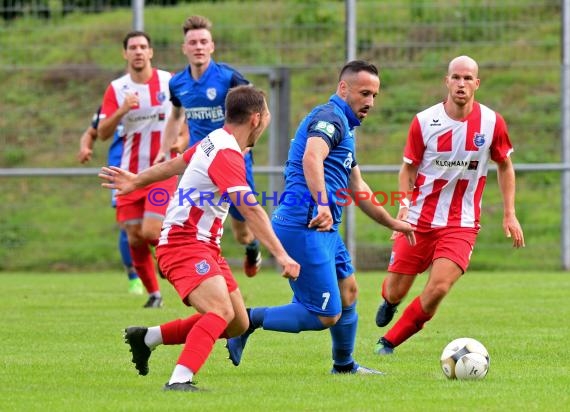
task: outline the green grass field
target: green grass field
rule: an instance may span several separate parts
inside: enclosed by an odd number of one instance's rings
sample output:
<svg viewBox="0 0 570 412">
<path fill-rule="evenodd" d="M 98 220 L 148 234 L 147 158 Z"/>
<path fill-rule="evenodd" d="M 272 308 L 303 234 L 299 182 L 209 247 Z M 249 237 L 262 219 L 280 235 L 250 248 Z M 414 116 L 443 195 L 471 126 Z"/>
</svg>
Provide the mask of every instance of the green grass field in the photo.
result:
<svg viewBox="0 0 570 412">
<path fill-rule="evenodd" d="M 166 393 L 161 390 L 177 359 L 180 347 L 159 347 L 151 356 L 149 376 L 139 377 L 130 361 L 130 354 L 122 339 L 122 328 L 133 324 L 154 325 L 191 313 L 178 300 L 171 286 L 161 280 L 166 303 L 162 310 L 143 310 L 144 297 L 128 296 L 122 273 L 79 274 L 4 273 L 0 275 L 3 287 L 0 309 L 3 329 L 0 350 L 0 410 L 5 411 L 293 411 L 370 411 L 568 411 L 570 382 L 568 349 L 570 308 L 568 304 L 570 276 L 562 272 L 489 273 L 471 272 L 460 280 L 435 317 L 424 330 L 400 347 L 394 356 L 378 358 L 371 351 L 382 331 L 373 324 L 383 273 L 363 273 L 358 276 L 361 289 L 359 304 L 360 322 L 357 338 L 356 358 L 361 364 L 383 370 L 387 376 L 330 376 L 330 337 L 327 331 L 291 335 L 259 330 L 250 338 L 241 366 L 235 368 L 227 359 L 223 341 L 217 344 L 211 357 L 195 379 L 206 391 L 199 393 Z M 483 381 L 448 381 L 439 368 L 439 354 L 448 341 L 461 336 L 472 336 L 484 343 L 490 352 L 491 364 L 488 376 Z M 286 303 L 290 297 L 288 284 L 276 274 L 266 270 L 253 279 L 237 276 L 248 305 L 268 305 Z M 425 280 L 423 275 L 411 291 L 417 293 Z"/>
</svg>

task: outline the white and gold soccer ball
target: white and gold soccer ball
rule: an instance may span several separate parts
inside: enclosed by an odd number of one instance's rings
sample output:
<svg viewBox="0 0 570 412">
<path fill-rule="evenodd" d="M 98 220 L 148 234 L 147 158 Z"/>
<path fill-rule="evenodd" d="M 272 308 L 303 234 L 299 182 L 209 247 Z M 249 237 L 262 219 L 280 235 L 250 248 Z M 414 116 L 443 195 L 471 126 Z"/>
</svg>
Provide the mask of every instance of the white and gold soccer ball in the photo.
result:
<svg viewBox="0 0 570 412">
<path fill-rule="evenodd" d="M 458 338 L 449 343 L 444 349 L 440 359 L 443 372 L 447 378 L 464 380 L 469 379 L 482 379 L 487 375 L 490 363 L 489 353 L 483 344 L 472 338 Z"/>
</svg>

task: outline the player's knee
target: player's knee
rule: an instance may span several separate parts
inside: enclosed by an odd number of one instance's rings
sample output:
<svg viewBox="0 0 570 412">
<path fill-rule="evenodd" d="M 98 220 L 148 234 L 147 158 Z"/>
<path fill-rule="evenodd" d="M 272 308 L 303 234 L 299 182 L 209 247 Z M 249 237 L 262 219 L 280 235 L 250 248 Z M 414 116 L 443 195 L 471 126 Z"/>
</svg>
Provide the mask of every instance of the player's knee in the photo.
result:
<svg viewBox="0 0 570 412">
<path fill-rule="evenodd" d="M 389 303 L 398 303 L 402 301 L 405 297 L 407 294 L 407 290 L 401 289 L 396 289 L 398 288 L 391 290 L 386 290 L 385 297 Z"/>
<path fill-rule="evenodd" d="M 160 230 L 156 230 L 151 228 L 144 228 L 142 231 L 142 237 L 144 242 L 149 243 L 156 243 L 160 235 Z"/>
<path fill-rule="evenodd" d="M 342 306 L 345 307 L 353 305 L 356 301 L 358 297 L 358 286 L 356 282 L 352 282 L 341 287 L 341 294 Z"/>
<path fill-rule="evenodd" d="M 146 241 L 140 232 L 139 234 L 134 235 L 136 234 L 130 235 L 128 237 L 128 243 L 130 247 L 134 247 L 135 248 L 140 247 L 148 243 Z"/>
<path fill-rule="evenodd" d="M 229 323 L 233 321 L 235 317 L 235 313 L 233 308 L 230 303 L 227 305 L 222 305 L 218 306 L 215 310 L 212 310 L 212 312 L 221 317 Z M 236 326 L 237 329 L 242 329 L 238 326 Z M 244 332 L 242 330 L 242 332 L 240 334 Z"/>
<path fill-rule="evenodd" d="M 357 300 L 358 294 L 356 290 L 354 293 L 346 293 L 341 295 L 342 305 L 344 307 L 352 306 Z"/>
<path fill-rule="evenodd" d="M 441 301 L 449 292 L 451 288 L 452 284 L 442 282 L 429 286 L 426 291 L 428 295 L 432 301 L 437 302 Z"/>
<path fill-rule="evenodd" d="M 329 328 L 333 326 L 337 323 L 341 316 L 341 314 L 339 314 L 333 317 L 329 317 L 319 316 L 319 318 L 325 328 Z"/>
</svg>

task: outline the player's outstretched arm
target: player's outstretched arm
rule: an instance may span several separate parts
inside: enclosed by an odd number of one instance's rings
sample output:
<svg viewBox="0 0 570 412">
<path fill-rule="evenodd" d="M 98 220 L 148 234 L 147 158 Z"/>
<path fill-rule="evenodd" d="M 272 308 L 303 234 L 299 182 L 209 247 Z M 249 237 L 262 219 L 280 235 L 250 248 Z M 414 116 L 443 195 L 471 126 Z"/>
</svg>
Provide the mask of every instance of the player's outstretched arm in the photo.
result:
<svg viewBox="0 0 570 412">
<path fill-rule="evenodd" d="M 415 239 L 414 230 L 410 224 L 402 220 L 393 218 L 386 210 L 385 208 L 372 200 L 373 193 L 367 183 L 363 180 L 358 165 L 352 169 L 350 180 L 350 190 L 353 195 L 359 196 L 358 206 L 364 213 L 375 221 L 388 228 L 394 231 L 403 233 L 407 238 L 410 245 L 415 245 L 416 241 Z M 366 198 L 362 194 L 369 194 Z"/>
<path fill-rule="evenodd" d="M 107 167 L 102 167 L 98 176 L 104 181 L 100 186 L 110 189 L 116 189 L 116 195 L 124 195 L 130 193 L 136 189 L 135 182 L 137 175 L 133 173 L 114 166 Z"/>
<path fill-rule="evenodd" d="M 409 208 L 414 199 L 409 196 L 413 193 L 415 182 L 417 177 L 418 167 L 408 162 L 404 161 L 400 169 L 398 177 L 398 185 L 399 191 L 398 196 L 399 208 L 396 219 L 406 221 L 407 219 Z M 393 241 L 399 234 L 399 232 L 393 231 L 391 238 Z"/>
<path fill-rule="evenodd" d="M 179 156 L 164 163 L 157 164 L 137 174 L 132 173 L 114 166 L 106 167 L 102 167 L 101 171 L 98 176 L 104 181 L 101 185 L 107 189 L 117 189 L 117 195 L 124 195 L 130 193 L 135 190 L 156 182 L 164 180 L 176 175 L 183 173 L 187 165 L 183 157 Z"/>
</svg>

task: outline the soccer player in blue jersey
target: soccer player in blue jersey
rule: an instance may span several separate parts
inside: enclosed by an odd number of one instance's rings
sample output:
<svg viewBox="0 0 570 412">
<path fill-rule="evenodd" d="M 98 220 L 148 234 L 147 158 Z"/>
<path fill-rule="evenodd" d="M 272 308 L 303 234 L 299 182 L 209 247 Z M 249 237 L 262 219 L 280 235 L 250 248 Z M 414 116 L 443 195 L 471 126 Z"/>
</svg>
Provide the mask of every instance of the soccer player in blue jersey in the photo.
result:
<svg viewBox="0 0 570 412">
<path fill-rule="evenodd" d="M 213 130 L 223 127 L 226 96 L 230 88 L 251 83 L 236 70 L 225 64 L 214 61 L 211 56 L 215 48 L 211 32 L 211 23 L 206 17 L 194 15 L 188 18 L 183 25 L 184 41 L 182 48 L 189 62 L 188 66 L 172 78 L 169 85 L 173 110 L 167 122 L 161 156 L 168 152 L 175 144 L 179 151 L 186 149 L 187 143 L 180 147 L 180 142 L 176 142 L 177 133 L 186 118 L 190 133 L 190 146 L 200 141 Z M 244 261 L 244 272 L 250 277 L 256 275 L 261 265 L 260 245 L 236 207 L 231 205 L 230 212 L 233 233 L 238 242 L 246 246 L 246 255 Z M 255 191 L 252 168 L 253 160 L 251 152 L 248 148 L 244 155 L 248 185 Z"/>
<path fill-rule="evenodd" d="M 291 144 L 285 169 L 285 191 L 280 204 L 273 216 L 272 223 L 275 232 L 291 257 L 301 264 L 300 276 L 290 283 L 293 293 L 292 303 L 281 306 L 248 308 L 250 327 L 243 335 L 228 340 L 227 346 L 231 360 L 236 367 L 240 363 L 244 347 L 249 336 L 257 328 L 292 333 L 330 328 L 332 339 L 333 373 L 378 374 L 383 373 L 359 365 L 353 358 L 358 317 L 356 310 L 357 284 L 350 256 L 338 231 L 343 211 L 342 206 L 348 203 L 345 195 L 350 193 L 367 216 L 390 229 L 403 233 L 411 244 L 416 243 L 412 227 L 404 221 L 395 219 L 372 197 L 372 191 L 362 177 L 356 160 L 354 130 L 368 114 L 380 89 L 379 73 L 374 65 L 361 60 L 348 62 L 341 70 L 336 92 L 328 102 L 313 109 L 302 121 Z"/>
<path fill-rule="evenodd" d="M 122 261 L 127 273 L 129 284 L 128 291 L 133 294 L 142 295 L 144 292 L 142 283 L 133 266 L 126 231 L 121 227 L 119 234 L 118 246 Z M 83 164 L 91 160 L 95 140 L 97 139 L 97 131 L 101 106 L 93 116 L 91 124 L 84 132 L 80 140 L 80 149 L 78 155 L 78 160 Z M 113 140 L 108 151 L 108 165 L 120 167 L 120 165 L 123 148 L 123 140 L 119 129 L 114 134 Z M 111 203 L 112 207 L 116 208 L 116 198 L 113 190 Z"/>
</svg>

